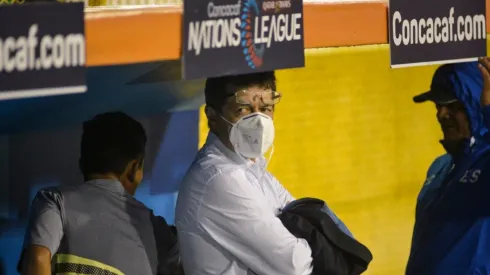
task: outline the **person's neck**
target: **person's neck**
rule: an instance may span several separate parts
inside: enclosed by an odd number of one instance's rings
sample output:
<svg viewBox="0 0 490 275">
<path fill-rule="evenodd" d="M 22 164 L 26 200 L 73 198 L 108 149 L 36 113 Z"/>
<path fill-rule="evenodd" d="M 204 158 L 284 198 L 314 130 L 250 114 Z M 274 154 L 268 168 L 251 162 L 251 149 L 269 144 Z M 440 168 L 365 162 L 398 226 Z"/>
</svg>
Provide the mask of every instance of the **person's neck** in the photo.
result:
<svg viewBox="0 0 490 275">
<path fill-rule="evenodd" d="M 136 192 L 136 186 L 133 184 L 125 184 L 125 182 L 122 182 L 120 181 L 122 185 L 126 191 L 126 192 L 132 196 L 134 196 Z"/>
<path fill-rule="evenodd" d="M 441 145 L 443 146 L 447 153 L 451 155 L 455 160 L 459 159 L 464 153 L 466 149 L 470 144 L 470 138 L 466 138 L 468 139 L 454 140 L 440 140 Z"/>
<path fill-rule="evenodd" d="M 84 180 L 86 181 L 101 180 L 114 180 L 119 181 L 119 178 L 115 175 L 111 173 L 106 173 L 108 174 L 90 174 L 86 176 L 85 176 Z"/>
</svg>

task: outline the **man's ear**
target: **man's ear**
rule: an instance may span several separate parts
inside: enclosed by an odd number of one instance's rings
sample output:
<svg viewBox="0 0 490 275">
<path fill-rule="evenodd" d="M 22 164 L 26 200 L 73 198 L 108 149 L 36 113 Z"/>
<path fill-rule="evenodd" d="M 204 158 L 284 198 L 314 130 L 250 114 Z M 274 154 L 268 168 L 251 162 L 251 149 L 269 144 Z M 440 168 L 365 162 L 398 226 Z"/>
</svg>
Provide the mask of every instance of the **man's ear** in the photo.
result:
<svg viewBox="0 0 490 275">
<path fill-rule="evenodd" d="M 131 161 L 129 168 L 128 174 L 127 174 L 128 179 L 130 182 L 134 182 L 135 180 L 136 174 L 140 168 L 140 162 L 137 160 L 133 160 L 135 161 Z"/>
<path fill-rule="evenodd" d="M 215 124 L 218 119 L 218 115 L 215 109 L 207 105 L 205 107 L 205 113 L 208 120 L 208 122 L 210 126 Z"/>
<path fill-rule="evenodd" d="M 138 169 L 139 169 L 143 168 L 145 163 L 145 159 L 143 158 L 141 158 L 138 162 L 138 167 L 139 165 Z"/>
</svg>

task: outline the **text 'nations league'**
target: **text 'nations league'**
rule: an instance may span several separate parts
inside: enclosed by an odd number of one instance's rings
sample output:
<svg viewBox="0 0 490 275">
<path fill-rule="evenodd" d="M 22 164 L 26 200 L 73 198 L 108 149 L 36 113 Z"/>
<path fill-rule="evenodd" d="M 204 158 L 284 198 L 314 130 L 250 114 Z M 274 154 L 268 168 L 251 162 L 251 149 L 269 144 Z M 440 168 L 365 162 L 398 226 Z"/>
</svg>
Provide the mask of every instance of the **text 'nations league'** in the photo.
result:
<svg viewBox="0 0 490 275">
<path fill-rule="evenodd" d="M 187 51 L 193 51 L 197 57 L 203 50 L 230 47 L 238 47 L 241 41 L 242 21 L 240 17 L 241 13 L 241 3 L 239 0 L 238 3 L 230 5 L 216 5 L 212 2 L 209 2 L 207 10 L 208 20 L 194 21 L 189 22 Z M 301 40 L 301 13 L 294 13 L 290 14 L 259 15 L 254 18 L 254 26 L 253 37 L 254 44 L 264 44 L 269 48 L 273 42 L 277 43 Z"/>
</svg>

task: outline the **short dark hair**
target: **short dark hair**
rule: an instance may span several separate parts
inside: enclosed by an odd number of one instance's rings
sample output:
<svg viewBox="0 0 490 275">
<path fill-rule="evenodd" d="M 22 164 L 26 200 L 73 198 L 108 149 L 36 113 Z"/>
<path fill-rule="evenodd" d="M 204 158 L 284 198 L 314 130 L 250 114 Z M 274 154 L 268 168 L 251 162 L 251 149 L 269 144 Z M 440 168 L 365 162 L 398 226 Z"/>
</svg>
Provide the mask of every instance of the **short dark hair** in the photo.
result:
<svg viewBox="0 0 490 275">
<path fill-rule="evenodd" d="M 100 174 L 113 173 L 119 176 L 123 173 L 130 161 L 137 159 L 143 160 L 145 152 L 145 148 L 147 139 L 145 131 L 143 127 L 139 122 L 122 112 L 109 112 L 97 115 L 90 120 L 83 123 L 83 131 L 81 139 L 81 145 L 80 168 L 82 173 L 87 181 L 89 175 L 94 174 Z"/>
<path fill-rule="evenodd" d="M 263 72 L 239 75 L 223 76 L 222 77 L 208 78 L 205 85 L 205 101 L 207 105 L 221 112 L 221 109 L 225 103 L 227 98 L 233 95 L 239 90 L 253 86 L 257 86 L 268 89 L 276 90 L 276 79 L 274 71 L 270 71 L 266 72 Z"/>
</svg>

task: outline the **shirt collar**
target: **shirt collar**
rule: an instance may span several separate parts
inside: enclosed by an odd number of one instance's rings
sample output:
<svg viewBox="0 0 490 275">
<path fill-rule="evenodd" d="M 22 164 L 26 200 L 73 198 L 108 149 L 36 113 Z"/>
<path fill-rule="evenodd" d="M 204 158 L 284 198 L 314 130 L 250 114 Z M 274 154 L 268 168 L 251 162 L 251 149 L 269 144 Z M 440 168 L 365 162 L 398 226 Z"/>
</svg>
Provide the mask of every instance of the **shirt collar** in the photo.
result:
<svg viewBox="0 0 490 275">
<path fill-rule="evenodd" d="M 218 136 L 210 131 L 209 133 L 204 147 L 215 147 L 218 151 L 231 160 L 236 163 L 240 165 L 245 165 L 248 167 L 252 167 L 257 166 L 262 169 L 264 169 L 266 165 L 267 161 L 264 157 L 257 158 L 255 162 L 254 162 L 239 155 L 235 152 L 231 150 L 222 143 Z"/>
<path fill-rule="evenodd" d="M 130 196 L 126 191 L 123 186 L 118 180 L 112 179 L 95 179 L 93 180 L 87 181 L 84 183 L 88 184 L 101 188 L 113 193 L 120 195 L 126 196 Z"/>
</svg>

